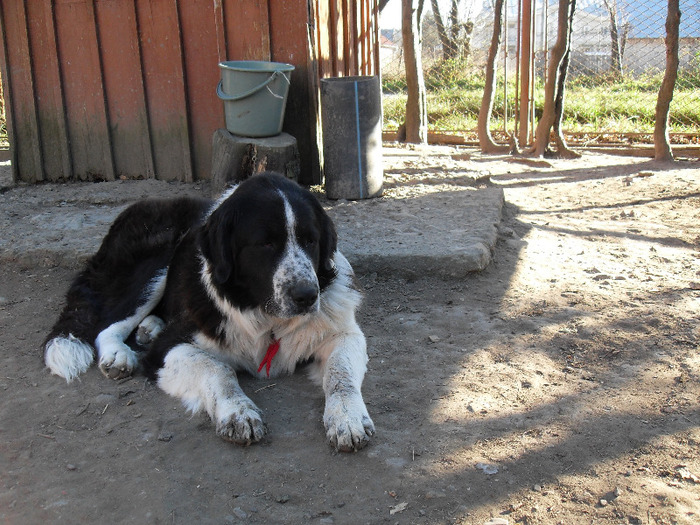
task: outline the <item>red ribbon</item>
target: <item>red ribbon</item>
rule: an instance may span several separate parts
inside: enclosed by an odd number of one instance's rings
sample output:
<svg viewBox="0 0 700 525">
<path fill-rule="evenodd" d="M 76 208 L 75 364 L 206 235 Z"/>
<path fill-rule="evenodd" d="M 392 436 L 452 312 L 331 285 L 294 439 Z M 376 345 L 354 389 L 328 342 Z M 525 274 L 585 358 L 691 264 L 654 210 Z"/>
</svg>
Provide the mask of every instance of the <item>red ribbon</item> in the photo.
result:
<svg viewBox="0 0 700 525">
<path fill-rule="evenodd" d="M 262 371 L 263 367 L 266 367 L 266 372 L 268 379 L 269 377 L 272 360 L 278 351 L 280 347 L 280 340 L 273 340 L 273 342 L 269 345 L 266 353 L 264 358 L 260 364 L 258 369 L 258 373 Z"/>
</svg>

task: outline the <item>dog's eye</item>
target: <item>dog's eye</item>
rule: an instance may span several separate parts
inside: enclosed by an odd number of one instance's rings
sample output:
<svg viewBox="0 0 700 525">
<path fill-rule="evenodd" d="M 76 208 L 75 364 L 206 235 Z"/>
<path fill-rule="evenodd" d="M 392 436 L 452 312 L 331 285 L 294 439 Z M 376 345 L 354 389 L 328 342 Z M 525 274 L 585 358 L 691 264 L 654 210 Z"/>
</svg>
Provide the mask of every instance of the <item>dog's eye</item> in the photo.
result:
<svg viewBox="0 0 700 525">
<path fill-rule="evenodd" d="M 254 244 L 256 248 L 268 249 L 273 249 L 275 244 L 271 241 L 262 241 Z"/>
<path fill-rule="evenodd" d="M 317 242 L 315 239 L 309 238 L 302 238 L 301 241 L 302 246 L 306 248 L 310 248 L 315 246 Z"/>
</svg>

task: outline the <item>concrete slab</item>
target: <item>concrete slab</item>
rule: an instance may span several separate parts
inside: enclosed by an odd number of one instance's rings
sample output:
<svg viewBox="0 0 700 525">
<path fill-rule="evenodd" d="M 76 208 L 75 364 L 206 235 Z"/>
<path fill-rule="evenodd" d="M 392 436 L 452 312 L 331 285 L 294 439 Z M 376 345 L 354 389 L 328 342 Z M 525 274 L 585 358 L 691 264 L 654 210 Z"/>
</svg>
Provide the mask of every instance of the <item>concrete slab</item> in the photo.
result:
<svg viewBox="0 0 700 525">
<path fill-rule="evenodd" d="M 497 226 L 500 222 L 503 203 L 503 191 L 499 188 L 488 187 L 484 188 L 462 188 L 426 194 L 418 198 L 400 200 L 388 199 L 347 202 L 333 206 L 328 210 L 335 222 L 339 235 L 339 246 L 359 273 L 394 273 L 408 278 L 423 274 L 431 274 L 447 277 L 462 277 L 471 272 L 483 270 L 490 263 L 497 236 Z"/>
<path fill-rule="evenodd" d="M 384 273 L 409 277 L 425 273 L 449 277 L 459 277 L 484 268 L 490 263 L 503 203 L 503 192 L 498 188 L 479 184 L 478 173 L 444 165 L 454 154 L 441 159 L 440 153 L 421 154 L 419 164 L 415 151 L 390 148 L 385 156 L 385 188 L 384 197 L 360 201 L 330 201 L 320 193 L 321 200 L 338 227 L 341 249 L 359 273 Z M 17 263 L 26 268 L 60 266 L 77 269 L 95 252 L 113 220 L 128 204 L 147 197 L 172 197 L 186 195 L 211 196 L 210 183 L 183 184 L 151 180 L 13 186 L 5 176 L 0 187 L 0 263 Z M 9 166 L 0 166 L 6 172 Z"/>
</svg>

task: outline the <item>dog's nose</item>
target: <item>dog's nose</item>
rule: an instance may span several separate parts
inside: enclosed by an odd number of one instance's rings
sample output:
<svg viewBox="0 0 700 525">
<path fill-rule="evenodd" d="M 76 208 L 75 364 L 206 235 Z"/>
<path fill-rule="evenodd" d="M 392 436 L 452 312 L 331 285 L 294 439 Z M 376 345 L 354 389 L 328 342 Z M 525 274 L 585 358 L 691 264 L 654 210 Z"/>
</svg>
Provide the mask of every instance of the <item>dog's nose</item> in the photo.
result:
<svg viewBox="0 0 700 525">
<path fill-rule="evenodd" d="M 307 282 L 301 282 L 293 286 L 290 292 L 291 297 L 295 304 L 300 307 L 307 308 L 313 305 L 317 300 L 319 291 L 317 283 Z"/>
</svg>

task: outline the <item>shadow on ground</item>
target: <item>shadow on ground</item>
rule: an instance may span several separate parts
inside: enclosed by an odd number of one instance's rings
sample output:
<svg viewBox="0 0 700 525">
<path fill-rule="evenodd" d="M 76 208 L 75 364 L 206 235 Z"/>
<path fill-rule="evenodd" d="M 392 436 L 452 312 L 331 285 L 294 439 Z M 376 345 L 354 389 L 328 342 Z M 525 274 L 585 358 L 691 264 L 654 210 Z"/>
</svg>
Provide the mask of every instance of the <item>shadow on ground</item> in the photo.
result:
<svg viewBox="0 0 700 525">
<path fill-rule="evenodd" d="M 9 523 L 59 522 L 162 523 L 483 523 L 496 516 L 514 523 L 690 523 L 698 516 L 699 486 L 684 477 L 680 466 L 698 473 L 697 446 L 700 442 L 698 326 L 691 314 L 699 294 L 661 271 L 691 279 L 698 248 L 689 241 L 674 243 L 672 235 L 627 231 L 628 224 L 590 225 L 582 214 L 612 209 L 614 205 L 594 198 L 589 183 L 616 184 L 641 169 L 632 163 L 607 176 L 605 165 L 560 185 L 570 174 L 551 174 L 552 182 L 521 183 L 492 177 L 508 191 L 530 192 L 546 184 L 560 198 L 578 192 L 581 203 L 570 207 L 511 192 L 518 204 L 506 204 L 491 263 L 484 271 L 457 278 L 438 278 L 421 269 L 399 274 L 364 267 L 357 279 L 367 298 L 358 319 L 367 333 L 371 360 L 363 389 L 378 432 L 370 447 L 356 454 L 338 455 L 326 444 L 322 424 L 323 401 L 320 389 L 309 383 L 303 370 L 289 378 L 261 381 L 243 377 L 242 387 L 265 412 L 271 435 L 258 446 L 241 448 L 220 441 L 205 416 L 188 416 L 180 405 L 140 377 L 120 382 L 107 381 L 94 367 L 79 381 L 69 385 L 48 374 L 40 360 L 39 344 L 59 311 L 72 269 L 7 265 L 0 293 L 0 351 L 4 357 L 0 411 L 0 519 Z M 672 196 L 626 195 L 626 203 L 697 210 L 698 196 L 692 189 Z M 440 210 L 440 195 L 413 196 L 411 206 Z M 470 228 L 454 219 L 454 208 L 444 215 L 453 228 Z M 649 257 L 649 245 L 670 262 Z"/>
</svg>

